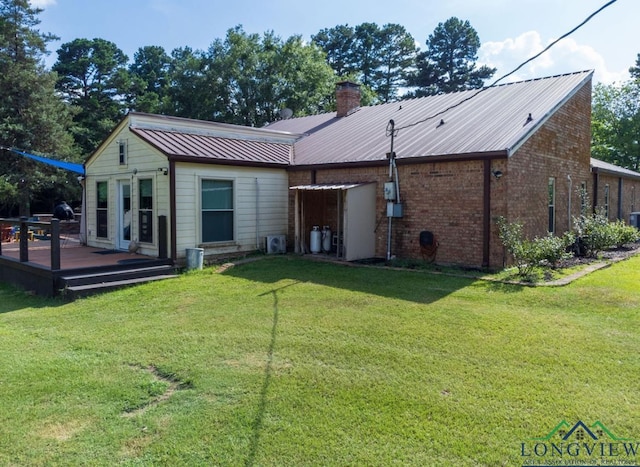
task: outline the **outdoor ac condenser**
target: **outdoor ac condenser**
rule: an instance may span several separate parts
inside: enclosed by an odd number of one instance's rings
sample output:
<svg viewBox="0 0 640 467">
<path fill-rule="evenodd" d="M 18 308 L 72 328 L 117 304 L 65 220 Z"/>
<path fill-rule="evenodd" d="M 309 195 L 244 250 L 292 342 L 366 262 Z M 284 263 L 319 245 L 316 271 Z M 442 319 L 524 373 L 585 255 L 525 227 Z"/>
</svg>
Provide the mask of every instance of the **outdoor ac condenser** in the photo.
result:
<svg viewBox="0 0 640 467">
<path fill-rule="evenodd" d="M 266 250 L 268 254 L 282 254 L 286 253 L 286 235 L 271 235 L 266 237 Z"/>
</svg>

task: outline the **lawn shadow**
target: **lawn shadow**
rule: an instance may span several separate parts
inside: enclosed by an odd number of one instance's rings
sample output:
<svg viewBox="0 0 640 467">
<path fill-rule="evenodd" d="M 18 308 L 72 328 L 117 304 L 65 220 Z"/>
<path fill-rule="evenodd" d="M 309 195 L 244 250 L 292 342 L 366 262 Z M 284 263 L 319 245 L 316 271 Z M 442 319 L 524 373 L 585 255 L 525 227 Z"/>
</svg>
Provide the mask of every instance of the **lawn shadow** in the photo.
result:
<svg viewBox="0 0 640 467">
<path fill-rule="evenodd" d="M 23 310 L 27 308 L 47 308 L 60 306 L 65 304 L 64 300 L 57 298 L 48 298 L 35 295 L 16 286 L 4 282 L 0 282 L 0 314 L 8 313 Z"/>
<path fill-rule="evenodd" d="M 273 358 L 276 340 L 279 313 L 278 304 L 278 292 L 283 289 L 293 286 L 300 282 L 296 282 L 277 288 L 273 289 L 259 295 L 260 296 L 273 295 L 273 321 L 272 325 L 271 336 L 267 353 L 267 360 L 264 373 L 264 378 L 260 393 L 260 397 L 254 420 L 252 424 L 252 434 L 249 452 L 245 465 L 250 466 L 254 465 L 257 452 L 263 427 L 263 422 L 266 410 L 267 395 L 271 382 L 273 370 Z"/>
<path fill-rule="evenodd" d="M 300 282 L 309 282 L 331 287 L 420 303 L 431 303 L 441 299 L 452 293 L 478 282 L 477 278 L 440 274 L 418 271 L 411 271 L 370 266 L 354 265 L 353 263 L 316 261 L 302 257 L 289 255 L 290 256 L 266 257 L 258 261 L 252 261 L 246 265 L 241 263 L 233 267 L 223 267 L 220 273 L 226 275 L 269 284 L 288 279 Z"/>
</svg>

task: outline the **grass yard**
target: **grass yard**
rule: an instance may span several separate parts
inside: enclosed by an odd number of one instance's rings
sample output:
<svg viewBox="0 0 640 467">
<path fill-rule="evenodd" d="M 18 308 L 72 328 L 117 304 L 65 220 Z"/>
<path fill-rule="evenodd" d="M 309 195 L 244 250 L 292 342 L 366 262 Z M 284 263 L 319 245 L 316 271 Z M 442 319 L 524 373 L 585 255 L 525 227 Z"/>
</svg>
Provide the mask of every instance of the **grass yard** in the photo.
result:
<svg viewBox="0 0 640 467">
<path fill-rule="evenodd" d="M 70 303 L 32 297 L 0 284 L 0 465 L 422 465 L 521 465 L 577 461 L 587 454 L 561 451 L 539 455 L 554 440 L 539 442 L 564 420 L 570 428 L 580 420 L 590 427 L 599 420 L 614 437 L 640 441 L 640 257 L 636 256 L 560 288 L 529 288 L 418 272 L 349 267 L 289 257 L 268 258 L 215 273 L 214 268 L 185 274 L 178 279 L 135 287 Z M 590 463 L 640 463 L 640 456 L 627 455 L 619 443 L 620 456 L 588 456 Z M 614 438 L 600 434 L 597 443 L 613 445 Z"/>
</svg>

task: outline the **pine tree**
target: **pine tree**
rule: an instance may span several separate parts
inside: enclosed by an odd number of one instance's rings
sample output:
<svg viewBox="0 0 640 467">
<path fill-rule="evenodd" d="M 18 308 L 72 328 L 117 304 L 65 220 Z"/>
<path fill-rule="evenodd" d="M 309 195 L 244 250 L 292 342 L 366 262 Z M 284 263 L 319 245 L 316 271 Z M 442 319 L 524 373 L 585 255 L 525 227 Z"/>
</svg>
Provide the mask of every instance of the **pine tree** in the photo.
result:
<svg viewBox="0 0 640 467">
<path fill-rule="evenodd" d="M 71 125 L 70 109 L 55 95 L 56 75 L 45 70 L 43 62 L 47 43 L 56 38 L 52 35 L 40 33 L 35 27 L 40 23 L 36 16 L 43 10 L 31 8 L 27 0 L 0 0 L 0 146 L 13 147 L 32 152 L 58 156 L 70 160 L 74 159 L 73 143 L 68 130 Z M 69 178 L 67 174 L 32 161 L 20 156 L 15 156 L 4 150 L 0 156 L 2 163 L 2 177 L 0 181 L 0 205 L 5 213 L 11 213 L 14 206 L 19 205 L 20 215 L 29 215 L 31 201 L 40 197 L 49 197 L 60 190 L 60 185 L 69 186 Z M 79 189 L 72 190 L 79 196 Z"/>
</svg>

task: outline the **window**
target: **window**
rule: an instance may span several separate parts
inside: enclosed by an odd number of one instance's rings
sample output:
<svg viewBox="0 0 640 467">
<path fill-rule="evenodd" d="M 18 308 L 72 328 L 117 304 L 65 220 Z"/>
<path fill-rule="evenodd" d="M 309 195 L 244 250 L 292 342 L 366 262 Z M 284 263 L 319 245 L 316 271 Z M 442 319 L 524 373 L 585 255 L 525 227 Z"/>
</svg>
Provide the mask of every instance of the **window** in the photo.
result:
<svg viewBox="0 0 640 467">
<path fill-rule="evenodd" d="M 104 238 L 108 238 L 108 183 L 105 181 L 100 181 L 96 183 L 97 202 L 96 215 L 96 222 L 97 228 L 96 233 L 97 237 Z"/>
<path fill-rule="evenodd" d="M 201 189 L 202 223 L 202 243 L 213 242 L 232 241 L 234 228 L 233 191 L 233 182 L 229 180 L 202 180 Z"/>
<path fill-rule="evenodd" d="M 609 186 L 607 183 L 604 188 L 604 213 L 606 218 L 608 219 L 609 217 L 609 203 L 610 193 Z"/>
<path fill-rule="evenodd" d="M 555 233 L 555 178 L 550 177 L 548 181 L 548 212 L 549 216 L 548 223 L 548 231 L 551 233 Z"/>
<path fill-rule="evenodd" d="M 139 179 L 139 207 L 138 211 L 139 215 L 139 224 L 138 226 L 139 234 L 138 238 L 140 242 L 151 243 L 153 242 L 153 183 L 152 179 Z"/>
<path fill-rule="evenodd" d="M 122 141 L 118 141 L 119 153 L 119 164 L 122 165 L 127 165 L 127 141 L 125 140 L 120 140 Z"/>
</svg>

